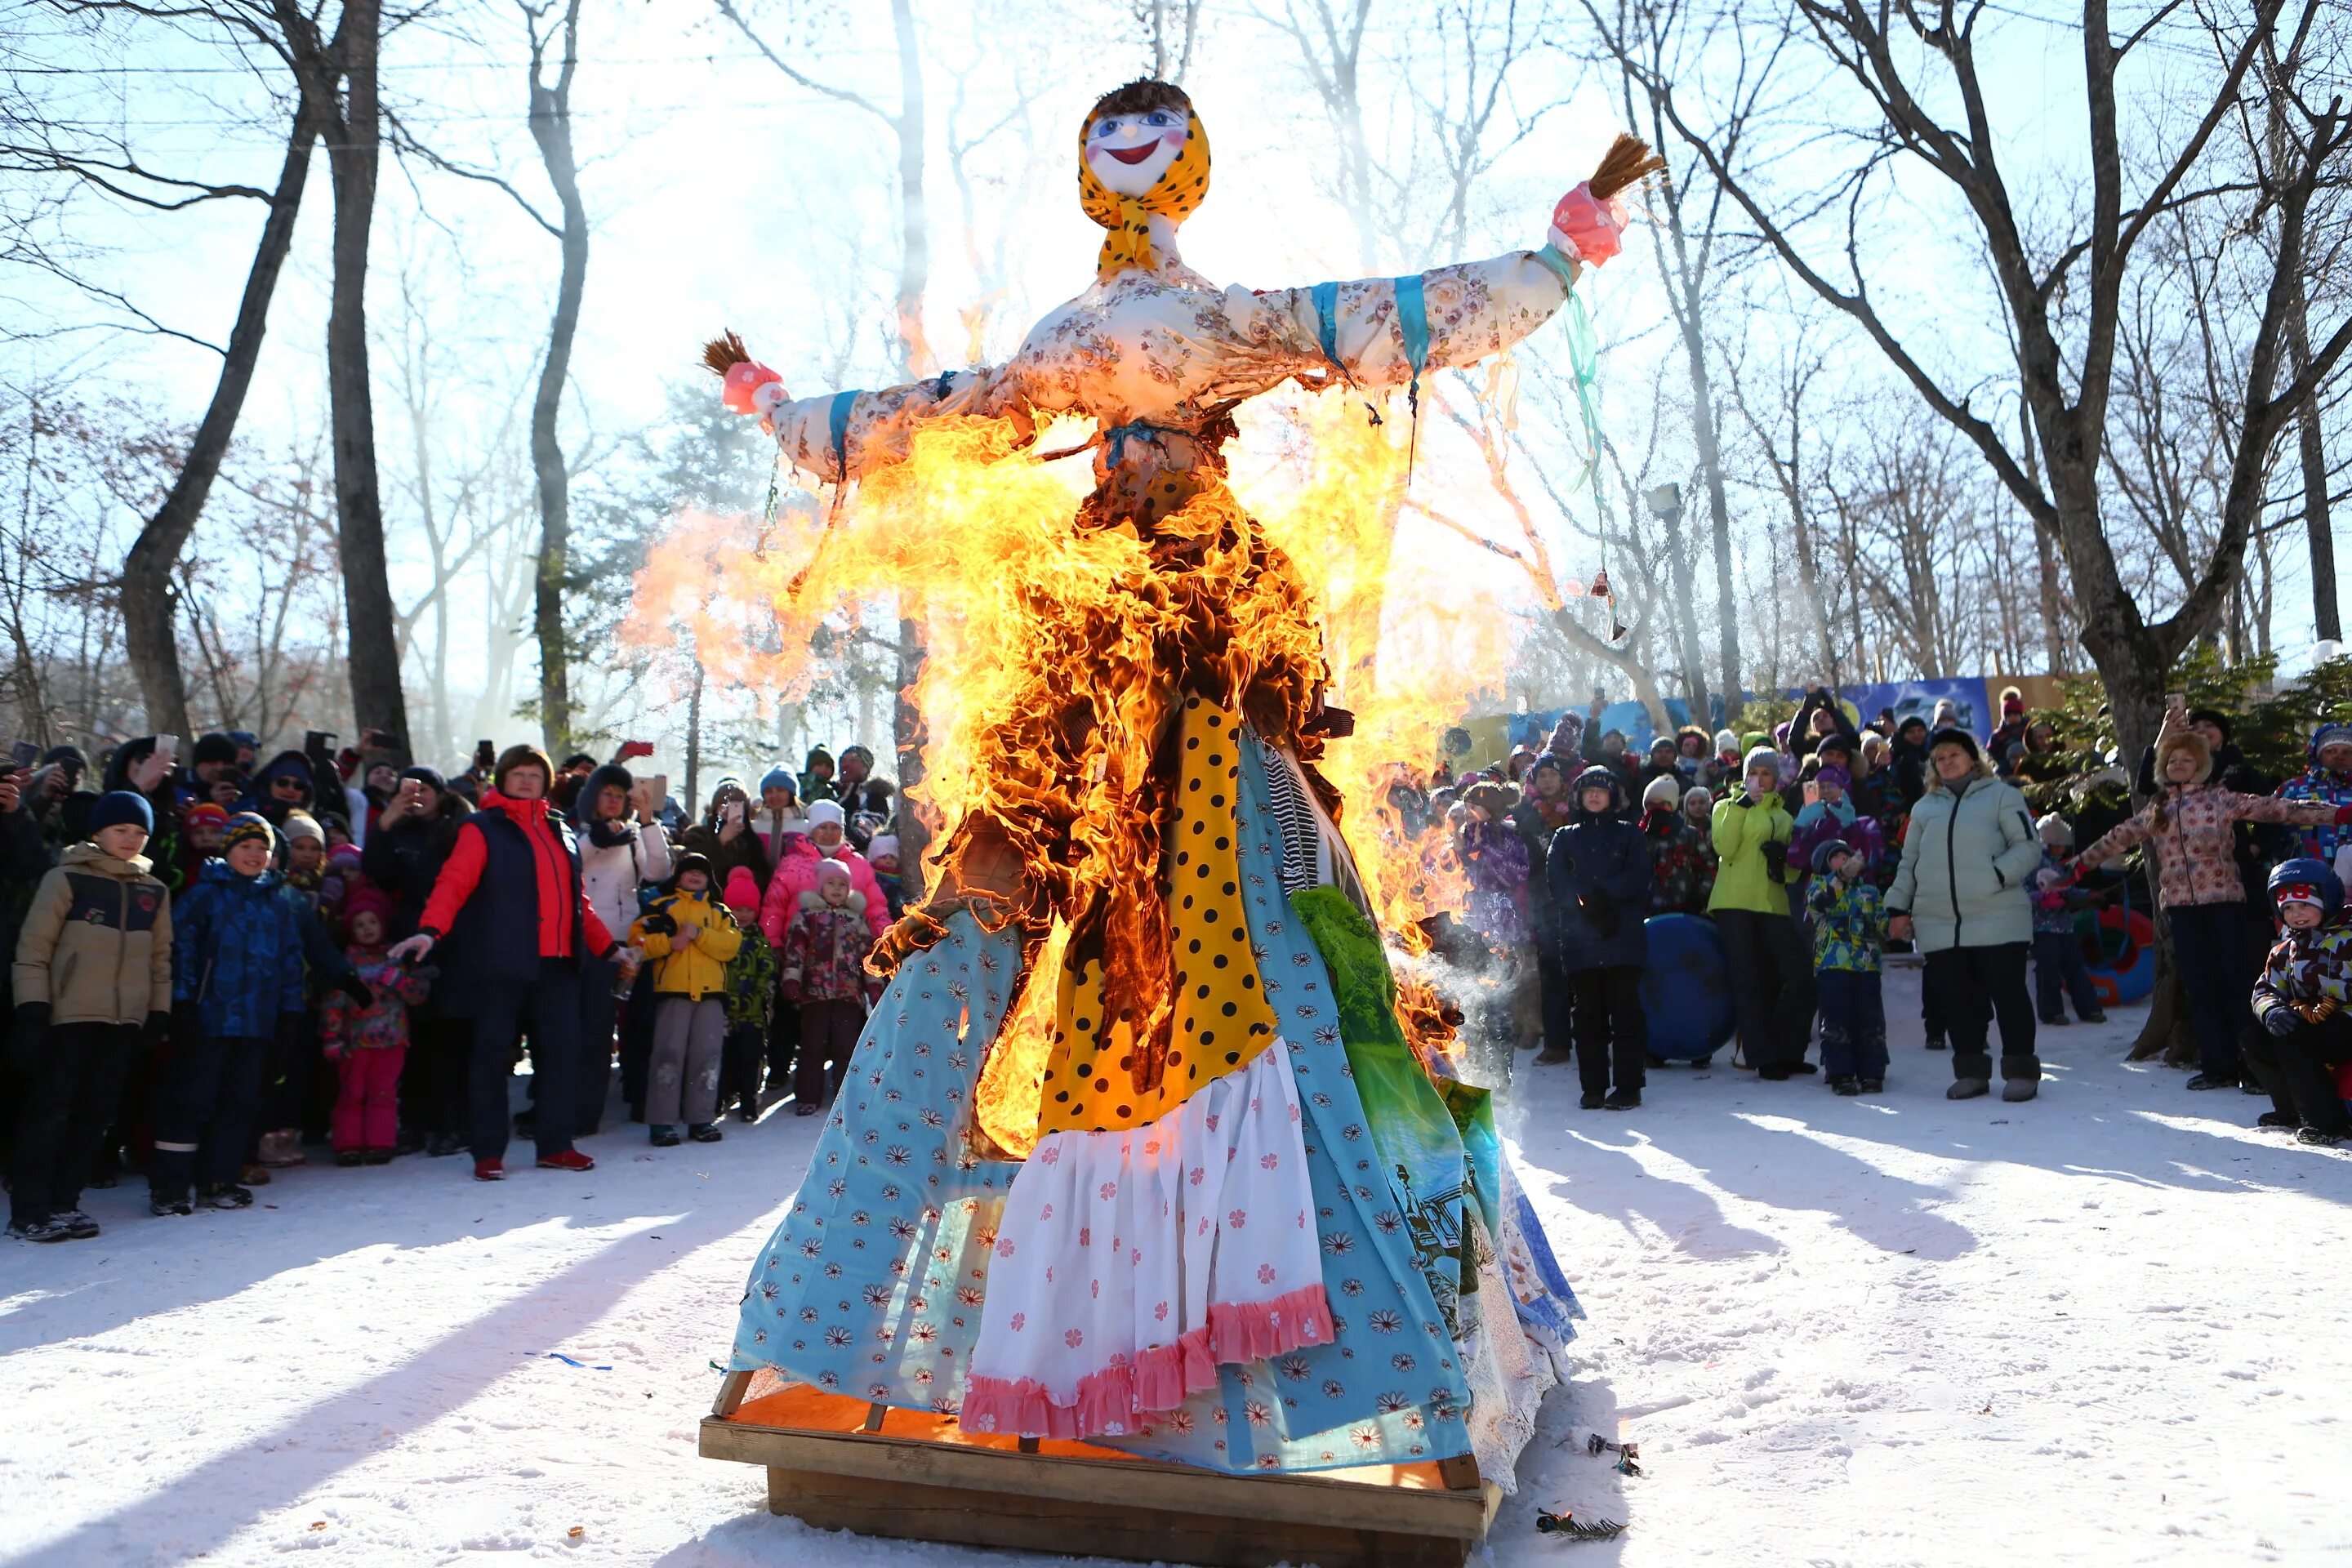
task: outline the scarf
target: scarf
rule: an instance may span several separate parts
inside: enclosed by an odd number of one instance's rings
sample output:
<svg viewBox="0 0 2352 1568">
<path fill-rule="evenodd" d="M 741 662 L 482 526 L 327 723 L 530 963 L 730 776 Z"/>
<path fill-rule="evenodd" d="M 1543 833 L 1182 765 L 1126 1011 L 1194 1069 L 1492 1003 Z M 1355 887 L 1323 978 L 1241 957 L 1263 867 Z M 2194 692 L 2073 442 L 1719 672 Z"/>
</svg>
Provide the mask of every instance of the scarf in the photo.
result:
<svg viewBox="0 0 2352 1568">
<path fill-rule="evenodd" d="M 594 819 L 588 824 L 588 837 L 593 846 L 609 848 L 635 842 L 637 837 L 635 827 L 625 813 L 623 816 L 611 819 Z"/>
<path fill-rule="evenodd" d="M 1156 214 L 1181 224 L 1201 205 L 1208 186 L 1211 160 L 1208 140 L 1196 112 L 1188 116 L 1188 141 L 1174 161 L 1142 197 L 1128 197 L 1110 191 L 1094 174 L 1087 158 L 1087 139 L 1093 121 L 1091 118 L 1081 127 L 1079 177 L 1082 208 L 1089 218 L 1108 231 L 1098 257 L 1097 277 L 1104 281 L 1129 266 L 1150 270 L 1158 263 L 1151 243 L 1149 217 Z"/>
</svg>

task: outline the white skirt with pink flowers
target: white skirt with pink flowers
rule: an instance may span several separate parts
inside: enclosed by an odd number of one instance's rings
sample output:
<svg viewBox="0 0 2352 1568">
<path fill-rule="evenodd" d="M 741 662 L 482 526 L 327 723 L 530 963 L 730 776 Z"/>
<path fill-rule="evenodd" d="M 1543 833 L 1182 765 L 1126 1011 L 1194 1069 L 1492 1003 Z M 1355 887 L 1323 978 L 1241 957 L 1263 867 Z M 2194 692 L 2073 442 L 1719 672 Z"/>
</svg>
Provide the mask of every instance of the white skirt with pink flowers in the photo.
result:
<svg viewBox="0 0 2352 1568">
<path fill-rule="evenodd" d="M 1279 1038 L 1250 1065 L 1202 1089 L 1160 1122 L 1123 1131 L 1062 1131 L 1043 1138 L 1013 1183 L 1001 1225 L 960 1421 L 966 1430 L 1067 1439 L 1133 1434 L 1150 1414 L 1174 1409 L 1189 1394 L 1214 1384 L 1219 1363 L 1242 1363 L 1332 1341 L 1291 1058 Z"/>
</svg>

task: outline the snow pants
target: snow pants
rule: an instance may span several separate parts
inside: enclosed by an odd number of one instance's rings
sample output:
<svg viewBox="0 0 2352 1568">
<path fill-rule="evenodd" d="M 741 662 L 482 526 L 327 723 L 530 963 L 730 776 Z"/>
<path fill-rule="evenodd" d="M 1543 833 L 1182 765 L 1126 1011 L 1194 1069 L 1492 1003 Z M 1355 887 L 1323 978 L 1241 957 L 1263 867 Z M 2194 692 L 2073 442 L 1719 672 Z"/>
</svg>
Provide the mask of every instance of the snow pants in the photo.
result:
<svg viewBox="0 0 2352 1568">
<path fill-rule="evenodd" d="M 2201 1071 L 2207 1076 L 2234 1081 L 2243 1076 L 2236 1044 L 2250 1022 L 2250 999 L 2254 975 L 2247 967 L 2244 906 L 2241 901 L 2167 907 L 2163 912 L 2173 937 L 2175 960 L 2189 997 L 2193 1031 L 2200 1048 Z"/>
<path fill-rule="evenodd" d="M 1790 916 L 1727 909 L 1715 911 L 1714 919 L 1725 941 L 1740 1039 L 1748 1067 L 1794 1066 L 1806 1059 L 1815 998 L 1809 945 L 1803 926 Z"/>
<path fill-rule="evenodd" d="M 273 1045 L 271 1038 L 200 1036 L 177 1041 L 161 1091 L 155 1117 L 154 1152 L 149 1171 L 150 1194 L 160 1199 L 184 1199 L 192 1186 L 215 1187 L 232 1183 L 240 1170 L 259 1104 L 263 1074 Z"/>
<path fill-rule="evenodd" d="M 726 1107 L 740 1103 L 757 1114 L 761 1097 L 763 1058 L 768 1043 L 764 1028 L 757 1023 L 729 1024 L 722 1045 L 719 1102 L 722 1113 Z"/>
<path fill-rule="evenodd" d="M 1577 971 L 1568 976 L 1572 996 L 1572 1032 L 1580 1087 L 1586 1094 L 1606 1093 L 1613 1083 L 1617 1089 L 1637 1091 L 1644 1087 L 1647 1044 L 1646 1021 L 1640 997 L 1643 969 L 1633 965 L 1611 965 Z"/>
<path fill-rule="evenodd" d="M 18 1110 L 10 1162 L 11 1219 L 30 1225 L 77 1207 L 107 1131 L 115 1120 L 122 1082 L 138 1048 L 139 1025 L 78 1023 L 52 1026 L 44 1058 L 31 1073 Z"/>
<path fill-rule="evenodd" d="M 338 1093 L 332 1114 L 331 1140 L 334 1152 L 392 1152 L 398 1139 L 398 1088 L 407 1053 L 404 1047 L 344 1049 L 338 1062 Z"/>
<path fill-rule="evenodd" d="M 410 1015 L 410 1043 L 399 1090 L 407 1124 L 414 1131 L 465 1136 L 469 1132 L 468 1098 L 469 1064 L 473 1045 L 473 1025 L 469 1018 L 423 1015 L 413 1009 Z"/>
<path fill-rule="evenodd" d="M 1545 1050 L 1566 1054 L 1572 1049 L 1574 989 L 1549 932 L 1538 934 L 1537 946 L 1542 1044 Z"/>
<path fill-rule="evenodd" d="M 2294 1032 L 2284 1037 L 2272 1036 L 2260 1025 L 2250 1027 L 2242 1037 L 2241 1048 L 2249 1072 L 2270 1096 L 2276 1112 L 2298 1119 L 2303 1125 L 2342 1135 L 2352 1132 L 2352 1120 L 2337 1090 L 2333 1067 L 2352 1058 L 2352 1017 L 2340 1011 L 2317 1026 L 2299 1021 Z"/>
<path fill-rule="evenodd" d="M 866 1009 L 862 997 L 841 1000 L 804 1001 L 799 1004 L 800 1042 L 793 1074 L 793 1094 L 799 1104 L 820 1104 L 841 1085 L 865 1022 Z"/>
<path fill-rule="evenodd" d="M 2029 942 L 1954 947 L 1929 952 L 1926 957 L 1925 984 L 1936 991 L 1946 1019 L 1955 1079 L 1990 1079 L 1994 1076 L 1989 1047 L 1990 1027 L 1997 1017 L 2001 1047 L 2000 1076 L 2006 1080 L 2038 1081 L 2042 1075 L 2036 1047 L 2036 1021 L 2025 983 Z"/>
<path fill-rule="evenodd" d="M 621 998 L 614 994 L 621 966 L 604 959 L 588 958 L 582 964 L 582 1025 L 575 1138 L 597 1133 L 610 1094 L 614 1059 L 615 1028 L 621 1008 Z"/>
<path fill-rule="evenodd" d="M 1850 1078 L 1884 1080 L 1889 1064 L 1880 973 L 1825 968 L 1815 974 L 1821 1021 L 1821 1067 L 1829 1079 Z"/>
<path fill-rule="evenodd" d="M 726 1028 L 725 1002 L 715 994 L 698 999 L 683 995 L 661 995 L 656 1011 L 652 1053 L 649 1059 L 646 1114 L 648 1126 L 700 1125 L 717 1120 L 719 1099 L 718 1087 Z"/>
<path fill-rule="evenodd" d="M 535 1091 L 534 1138 L 538 1156 L 542 1159 L 572 1150 L 578 1092 L 576 1084 L 581 1015 L 579 968 L 569 959 L 541 958 L 539 974 L 528 984 L 483 984 L 474 998 L 474 1040 L 469 1065 L 469 1107 L 472 1155 L 478 1160 L 503 1157 L 510 1136 L 509 1088 L 518 1032 L 529 1026 Z"/>
<path fill-rule="evenodd" d="M 2103 1016 L 2104 1007 L 2089 972 L 2080 941 L 2071 932 L 2036 931 L 2032 942 L 2037 1014 L 2042 1024 L 2063 1024 L 2065 999 L 2071 996 L 2076 1017 L 2087 1020 Z"/>
</svg>

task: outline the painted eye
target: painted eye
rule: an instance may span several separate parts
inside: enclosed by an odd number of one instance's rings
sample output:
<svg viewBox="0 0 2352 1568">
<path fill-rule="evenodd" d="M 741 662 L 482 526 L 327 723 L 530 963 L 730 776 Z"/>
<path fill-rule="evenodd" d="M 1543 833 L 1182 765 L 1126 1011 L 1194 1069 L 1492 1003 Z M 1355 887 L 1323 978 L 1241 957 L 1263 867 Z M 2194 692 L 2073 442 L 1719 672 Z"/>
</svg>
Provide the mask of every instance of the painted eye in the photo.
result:
<svg viewBox="0 0 2352 1568">
<path fill-rule="evenodd" d="M 1123 126 L 1124 121 L 1114 117 L 1108 117 L 1097 121 L 1092 133 L 1093 139 L 1105 140 L 1116 134 Z"/>
</svg>

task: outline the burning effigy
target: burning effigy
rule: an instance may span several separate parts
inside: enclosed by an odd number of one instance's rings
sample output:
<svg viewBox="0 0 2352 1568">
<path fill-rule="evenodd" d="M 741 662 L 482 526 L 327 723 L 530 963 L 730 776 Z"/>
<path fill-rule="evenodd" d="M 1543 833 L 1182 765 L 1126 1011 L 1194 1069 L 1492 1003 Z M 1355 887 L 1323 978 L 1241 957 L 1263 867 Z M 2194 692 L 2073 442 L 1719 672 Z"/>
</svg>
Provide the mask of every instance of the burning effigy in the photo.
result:
<svg viewBox="0 0 2352 1568">
<path fill-rule="evenodd" d="M 1616 195 L 1656 165 L 1630 137 L 1557 206 L 1543 247 L 1399 278 L 1265 290 L 1219 287 L 1183 266 L 1176 237 L 1209 189 L 1209 137 L 1181 89 L 1140 80 L 1100 99 L 1081 129 L 1081 203 L 1106 233 L 1094 284 L 1040 321 L 1011 360 L 886 389 L 797 399 L 730 333 L 707 351 L 729 405 L 774 434 L 783 463 L 858 495 L 854 521 L 815 525 L 762 604 L 788 644 L 831 600 L 926 557 L 926 581 L 969 584 L 925 623 L 953 688 L 924 685 L 925 720 L 946 753 L 925 802 L 943 827 L 924 899 L 879 943 L 870 967 L 886 980 L 791 1210 L 752 1265 L 731 1365 L 835 1394 L 954 1416 L 964 1431 L 1091 1442 L 1218 1470 L 1290 1471 L 1470 1456 L 1506 1488 L 1578 1309 L 1497 1141 L 1486 1096 L 1452 1070 L 1441 1006 L 1392 966 L 1390 941 L 1411 942 L 1392 868 L 1361 865 L 1346 801 L 1318 765 L 1351 721 L 1333 706 L 1318 575 L 1255 521 L 1226 482 L 1237 407 L 1281 385 L 1418 392 L 1423 374 L 1496 357 L 1562 309 L 1581 269 L 1615 254 L 1626 218 Z M 1038 453 L 1056 420 L 1093 421 L 1078 447 Z M 1087 453 L 1090 487 L 1061 478 Z"/>
</svg>

